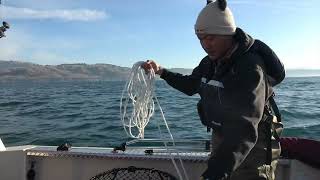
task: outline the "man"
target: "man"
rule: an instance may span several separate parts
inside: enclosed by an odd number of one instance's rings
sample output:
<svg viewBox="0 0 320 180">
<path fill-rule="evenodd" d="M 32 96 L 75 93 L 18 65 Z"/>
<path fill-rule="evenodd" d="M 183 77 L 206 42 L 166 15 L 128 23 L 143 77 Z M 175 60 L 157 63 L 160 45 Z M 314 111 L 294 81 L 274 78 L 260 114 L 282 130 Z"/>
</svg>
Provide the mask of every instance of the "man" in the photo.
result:
<svg viewBox="0 0 320 180">
<path fill-rule="evenodd" d="M 209 1 L 200 13 L 195 24 L 195 32 L 204 50 L 208 54 L 193 71 L 191 75 L 184 76 L 180 74 L 171 72 L 157 64 L 155 61 L 149 60 L 141 66 L 148 71 L 152 68 L 162 78 L 170 85 L 188 95 L 199 93 L 201 98 L 198 104 L 198 111 L 202 123 L 213 129 L 213 151 L 212 155 L 208 161 L 208 169 L 202 174 L 202 179 L 219 180 L 225 179 L 238 180 L 274 179 L 274 173 L 276 164 L 280 151 L 278 142 L 271 138 L 271 129 L 270 121 L 266 112 L 266 104 L 273 93 L 272 86 L 281 82 L 284 77 L 284 70 L 283 66 L 271 49 L 259 40 L 255 40 L 245 33 L 239 28 L 236 27 L 231 10 L 226 6 L 226 1 L 220 0 L 213 2 Z"/>
</svg>

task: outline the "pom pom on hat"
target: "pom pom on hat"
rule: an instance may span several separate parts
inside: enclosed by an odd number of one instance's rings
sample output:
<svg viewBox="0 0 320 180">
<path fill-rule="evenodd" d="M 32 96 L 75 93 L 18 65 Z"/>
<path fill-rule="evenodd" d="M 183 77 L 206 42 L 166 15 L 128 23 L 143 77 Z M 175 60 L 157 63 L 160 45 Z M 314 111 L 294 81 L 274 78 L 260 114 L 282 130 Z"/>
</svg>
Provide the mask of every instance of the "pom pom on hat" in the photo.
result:
<svg viewBox="0 0 320 180">
<path fill-rule="evenodd" d="M 195 33 L 198 34 L 205 34 L 226 35 L 234 35 L 235 33 L 236 27 L 233 15 L 231 11 L 227 6 L 227 4 L 226 0 L 217 0 L 213 2 L 212 0 L 208 0 L 206 5 L 199 14 L 195 25 Z"/>
</svg>

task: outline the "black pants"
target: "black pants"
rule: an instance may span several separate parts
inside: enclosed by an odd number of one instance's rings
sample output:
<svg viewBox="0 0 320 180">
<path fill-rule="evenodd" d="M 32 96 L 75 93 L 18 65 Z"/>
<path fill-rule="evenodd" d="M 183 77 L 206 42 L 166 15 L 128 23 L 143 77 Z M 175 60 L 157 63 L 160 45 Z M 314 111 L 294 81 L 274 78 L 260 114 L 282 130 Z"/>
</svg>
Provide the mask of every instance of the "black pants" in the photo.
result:
<svg viewBox="0 0 320 180">
<path fill-rule="evenodd" d="M 271 165 L 267 165 L 266 162 L 266 153 L 264 142 L 259 143 L 261 142 L 258 141 L 255 147 L 251 150 L 249 154 L 239 168 L 234 171 L 229 179 L 230 180 L 275 180 L 275 174 L 276 166 L 278 161 L 276 160 L 272 161 Z M 223 138 L 217 135 L 212 134 L 212 153 L 213 155 L 215 151 L 221 142 L 222 142 Z"/>
</svg>

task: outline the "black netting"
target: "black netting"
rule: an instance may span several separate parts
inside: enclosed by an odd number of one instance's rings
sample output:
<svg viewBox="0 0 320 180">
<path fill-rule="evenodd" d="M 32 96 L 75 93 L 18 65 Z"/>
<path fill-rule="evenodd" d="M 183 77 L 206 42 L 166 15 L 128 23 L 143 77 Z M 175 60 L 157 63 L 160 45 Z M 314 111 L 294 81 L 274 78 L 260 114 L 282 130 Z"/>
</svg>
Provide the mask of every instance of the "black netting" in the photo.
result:
<svg viewBox="0 0 320 180">
<path fill-rule="evenodd" d="M 91 180 L 177 180 L 175 177 L 165 172 L 159 170 L 146 168 L 138 168 L 131 166 L 127 168 L 116 168 L 105 172 L 95 176 L 90 179 Z"/>
</svg>

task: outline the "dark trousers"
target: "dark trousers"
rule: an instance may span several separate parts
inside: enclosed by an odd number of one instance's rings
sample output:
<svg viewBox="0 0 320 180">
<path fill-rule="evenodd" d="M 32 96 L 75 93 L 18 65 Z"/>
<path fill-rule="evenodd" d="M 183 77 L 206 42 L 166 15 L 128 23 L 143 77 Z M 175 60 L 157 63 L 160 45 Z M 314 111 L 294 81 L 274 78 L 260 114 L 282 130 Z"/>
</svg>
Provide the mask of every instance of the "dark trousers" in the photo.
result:
<svg viewBox="0 0 320 180">
<path fill-rule="evenodd" d="M 276 166 L 278 161 L 277 160 L 273 160 L 271 164 L 272 165 L 267 165 L 266 162 L 266 151 L 265 147 L 264 142 L 260 142 L 258 141 L 255 147 L 251 150 L 249 154 L 239 168 L 238 168 L 234 171 L 229 179 L 230 180 L 275 180 L 275 174 Z M 214 154 L 215 151 L 218 147 L 221 142 L 222 142 L 223 138 L 220 136 L 212 134 L 212 153 Z"/>
</svg>

